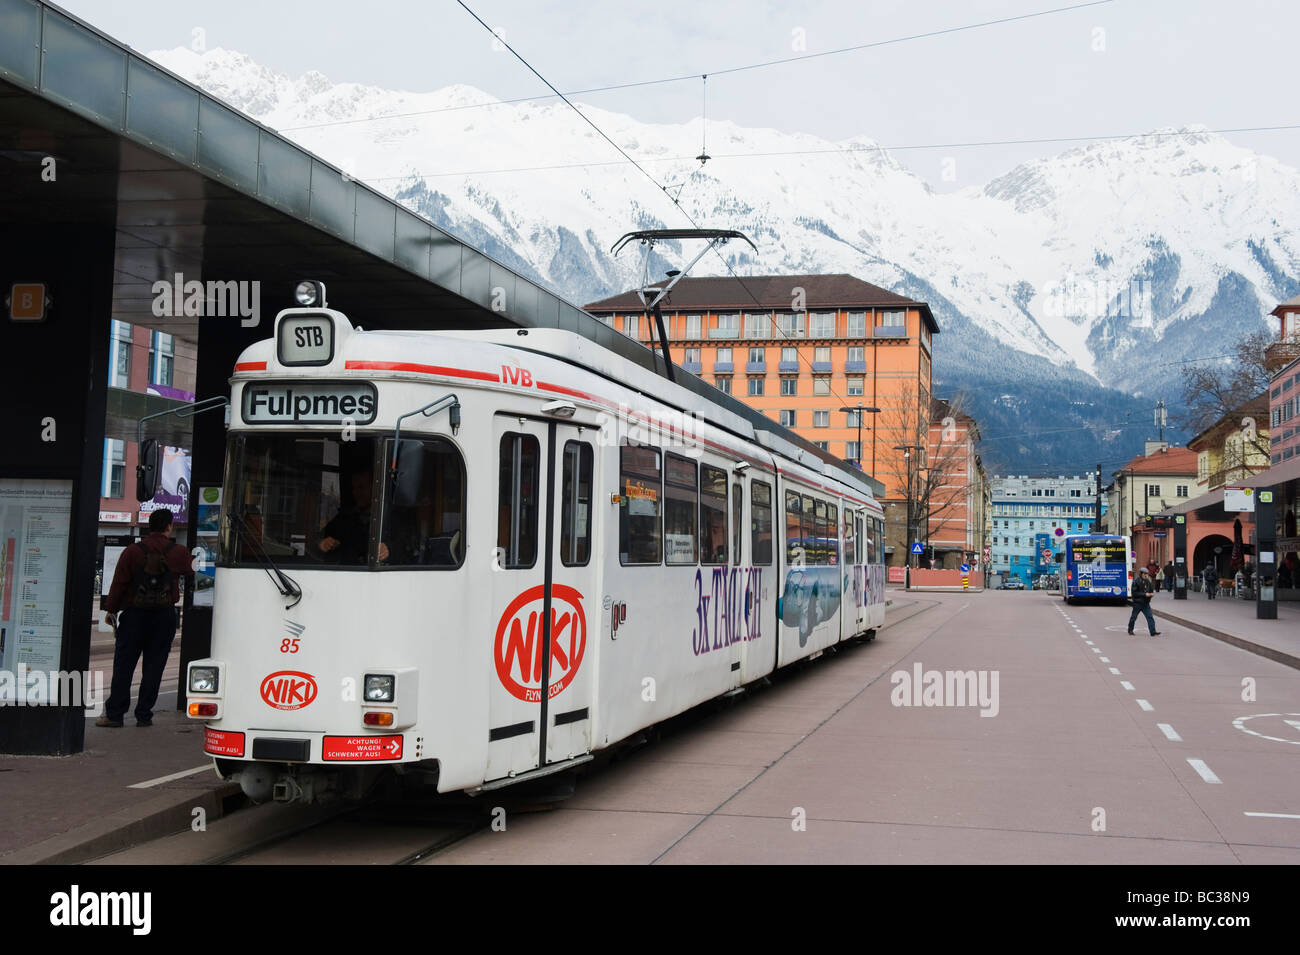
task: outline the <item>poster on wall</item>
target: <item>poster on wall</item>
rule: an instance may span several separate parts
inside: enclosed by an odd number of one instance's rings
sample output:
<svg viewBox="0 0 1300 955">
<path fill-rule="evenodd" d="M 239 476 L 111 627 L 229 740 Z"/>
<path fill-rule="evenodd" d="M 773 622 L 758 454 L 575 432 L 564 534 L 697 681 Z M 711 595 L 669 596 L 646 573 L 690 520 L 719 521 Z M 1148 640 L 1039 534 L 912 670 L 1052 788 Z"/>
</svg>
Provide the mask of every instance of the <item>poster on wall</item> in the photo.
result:
<svg viewBox="0 0 1300 955">
<path fill-rule="evenodd" d="M 1226 512 L 1246 512 L 1253 513 L 1255 509 L 1254 488 L 1225 486 L 1223 507 Z"/>
<path fill-rule="evenodd" d="M 70 536 L 72 493 L 72 481 L 0 479 L 0 668 L 13 673 L 21 663 L 31 670 L 54 671 L 59 669 Z M 15 692 L 12 681 L 6 681 L 2 692 Z"/>
<path fill-rule="evenodd" d="M 172 447 L 163 447 L 157 494 L 149 501 L 140 504 L 140 522 L 146 522 L 153 511 L 166 508 L 172 512 L 174 525 L 182 526 L 188 523 L 188 510 L 191 475 L 191 455 L 187 449 Z"/>
<path fill-rule="evenodd" d="M 195 548 L 196 548 L 194 607 L 212 607 L 214 602 L 215 562 L 217 558 L 220 513 L 222 502 L 222 488 L 205 486 L 198 489 Z"/>
</svg>

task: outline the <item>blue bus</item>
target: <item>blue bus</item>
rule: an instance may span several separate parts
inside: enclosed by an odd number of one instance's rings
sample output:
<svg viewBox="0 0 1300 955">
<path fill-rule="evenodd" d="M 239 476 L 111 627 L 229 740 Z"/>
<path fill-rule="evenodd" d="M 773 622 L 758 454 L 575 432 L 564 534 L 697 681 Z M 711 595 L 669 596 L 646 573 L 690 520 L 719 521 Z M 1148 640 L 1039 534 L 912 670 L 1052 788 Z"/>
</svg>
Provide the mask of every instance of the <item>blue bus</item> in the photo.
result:
<svg viewBox="0 0 1300 955">
<path fill-rule="evenodd" d="M 1061 585 L 1062 593 L 1067 604 L 1078 599 L 1100 599 L 1123 602 L 1127 599 L 1132 583 L 1134 568 L 1130 537 L 1125 536 L 1103 535 L 1069 535 L 1064 538 Z"/>
</svg>

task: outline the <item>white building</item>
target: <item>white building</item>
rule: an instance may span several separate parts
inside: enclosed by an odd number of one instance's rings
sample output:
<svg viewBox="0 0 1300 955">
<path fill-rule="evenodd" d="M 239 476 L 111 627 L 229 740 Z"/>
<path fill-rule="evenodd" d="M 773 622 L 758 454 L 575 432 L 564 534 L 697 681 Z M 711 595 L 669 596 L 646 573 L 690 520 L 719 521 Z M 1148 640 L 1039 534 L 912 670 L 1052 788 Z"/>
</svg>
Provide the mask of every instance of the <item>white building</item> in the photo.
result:
<svg viewBox="0 0 1300 955">
<path fill-rule="evenodd" d="M 995 476 L 992 480 L 992 572 L 1008 577 L 1020 577 L 1028 587 L 1037 576 L 1057 571 L 1054 556 L 1061 552 L 1061 539 L 1068 534 L 1092 533 L 1095 516 L 1096 476 L 1095 472 L 1077 476 L 1034 477 L 1026 476 Z"/>
</svg>

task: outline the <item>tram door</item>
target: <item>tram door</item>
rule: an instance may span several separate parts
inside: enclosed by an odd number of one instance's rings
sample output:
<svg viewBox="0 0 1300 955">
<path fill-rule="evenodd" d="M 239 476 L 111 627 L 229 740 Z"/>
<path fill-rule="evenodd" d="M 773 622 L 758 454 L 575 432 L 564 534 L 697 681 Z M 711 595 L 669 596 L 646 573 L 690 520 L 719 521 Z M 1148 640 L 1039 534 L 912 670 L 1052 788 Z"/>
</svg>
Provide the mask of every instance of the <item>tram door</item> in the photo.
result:
<svg viewBox="0 0 1300 955">
<path fill-rule="evenodd" d="M 598 429 L 498 414 L 494 422 L 497 487 L 485 489 L 494 500 L 497 518 L 493 570 L 488 576 L 492 614 L 492 668 L 489 675 L 488 780 L 521 773 L 588 751 L 592 660 L 587 659 L 592 606 L 586 579 L 591 572 L 594 456 Z"/>
</svg>

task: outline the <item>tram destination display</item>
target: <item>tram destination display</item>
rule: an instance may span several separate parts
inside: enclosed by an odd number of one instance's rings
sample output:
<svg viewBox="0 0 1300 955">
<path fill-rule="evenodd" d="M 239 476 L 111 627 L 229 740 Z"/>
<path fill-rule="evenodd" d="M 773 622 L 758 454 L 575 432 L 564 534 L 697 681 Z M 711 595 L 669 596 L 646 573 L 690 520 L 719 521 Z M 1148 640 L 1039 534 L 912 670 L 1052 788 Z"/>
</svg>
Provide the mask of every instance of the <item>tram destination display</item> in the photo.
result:
<svg viewBox="0 0 1300 955">
<path fill-rule="evenodd" d="M 377 410 L 377 395 L 374 385 L 364 382 L 341 382 L 298 380 L 291 382 L 258 382 L 248 384 L 243 390 L 242 415 L 244 423 L 252 425 L 314 424 L 340 425 L 346 423 L 365 425 L 374 422 Z"/>
</svg>

